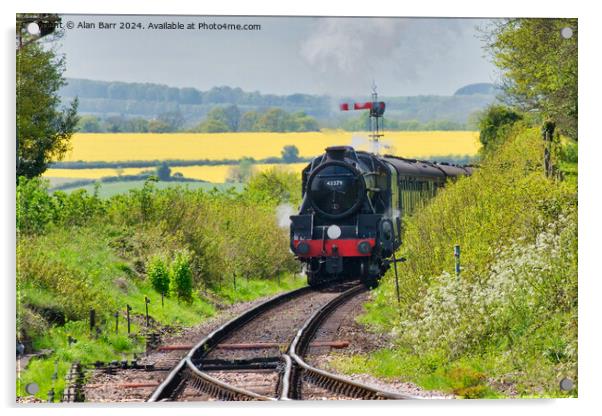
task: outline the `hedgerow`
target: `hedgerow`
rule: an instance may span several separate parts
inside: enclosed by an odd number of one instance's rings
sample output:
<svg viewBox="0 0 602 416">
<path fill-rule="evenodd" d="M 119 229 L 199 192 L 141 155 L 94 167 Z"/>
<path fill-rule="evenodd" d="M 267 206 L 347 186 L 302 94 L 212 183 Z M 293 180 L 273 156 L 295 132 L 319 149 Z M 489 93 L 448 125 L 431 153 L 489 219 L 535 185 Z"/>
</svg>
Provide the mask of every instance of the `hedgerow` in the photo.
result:
<svg viewBox="0 0 602 416">
<path fill-rule="evenodd" d="M 546 177 L 542 165 L 543 145 L 539 129 L 526 127 L 518 122 L 506 135 L 506 139 L 493 151 L 486 154 L 480 168 L 472 175 L 446 187 L 429 205 L 406 220 L 402 247 L 397 255 L 408 260 L 399 267 L 400 302 L 398 304 L 393 271 L 388 272 L 367 307 L 368 311 L 362 320 L 391 334 L 399 349 L 394 355 L 401 361 L 407 353 L 426 361 L 438 357 L 428 374 L 458 361 L 477 360 L 480 366 L 489 366 L 491 380 L 510 380 L 520 394 L 567 394 L 558 390 L 559 375 L 576 381 L 577 275 L 577 191 L 574 183 Z M 461 274 L 455 275 L 453 248 L 457 243 L 461 248 Z"/>
</svg>

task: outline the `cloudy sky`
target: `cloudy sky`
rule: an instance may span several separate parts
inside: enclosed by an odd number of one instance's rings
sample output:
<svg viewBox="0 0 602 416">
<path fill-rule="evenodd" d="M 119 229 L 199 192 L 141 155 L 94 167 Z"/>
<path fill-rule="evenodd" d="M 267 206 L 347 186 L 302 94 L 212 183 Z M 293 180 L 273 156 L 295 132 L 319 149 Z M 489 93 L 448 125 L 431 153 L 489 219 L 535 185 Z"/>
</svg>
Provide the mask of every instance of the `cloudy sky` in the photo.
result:
<svg viewBox="0 0 602 416">
<path fill-rule="evenodd" d="M 65 30 L 65 34 L 58 42 L 58 51 L 67 55 L 66 77 L 113 81 L 160 83 L 178 87 L 193 87 L 203 90 L 222 85 L 275 94 L 305 93 L 343 95 L 368 94 L 374 80 L 381 95 L 452 94 L 457 88 L 470 83 L 495 81 L 495 69 L 485 56 L 476 28 L 487 23 L 483 20 L 467 19 L 266 17 L 142 16 L 99 16 L 63 15 L 63 25 L 73 22 L 74 28 Z M 247 31 L 198 29 L 198 24 L 260 24 L 261 30 Z M 149 23 L 160 24 L 167 22 L 192 24 L 196 29 L 164 30 L 149 28 Z M 117 24 L 115 29 L 99 29 L 100 22 Z M 96 24 L 94 29 L 77 28 L 83 22 Z M 134 24 L 135 29 L 119 29 L 121 22 Z"/>
</svg>

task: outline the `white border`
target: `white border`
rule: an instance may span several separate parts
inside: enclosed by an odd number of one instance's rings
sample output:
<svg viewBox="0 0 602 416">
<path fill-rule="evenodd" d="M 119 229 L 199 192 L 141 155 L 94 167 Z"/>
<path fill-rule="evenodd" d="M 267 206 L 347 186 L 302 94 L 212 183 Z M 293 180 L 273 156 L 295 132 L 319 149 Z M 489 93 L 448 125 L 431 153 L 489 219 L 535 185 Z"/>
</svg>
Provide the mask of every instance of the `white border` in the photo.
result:
<svg viewBox="0 0 602 416">
<path fill-rule="evenodd" d="M 154 14 L 312 15 L 353 16 L 373 15 L 404 16 L 492 17 L 516 16 L 525 17 L 579 17 L 580 155 L 579 264 L 580 268 L 579 297 L 579 399 L 560 400 L 478 401 L 399 403 L 281 403 L 268 406 L 257 404 L 231 404 L 152 407 L 111 405 L 102 407 L 70 408 L 26 408 L 21 411 L 43 414 L 106 414 L 107 410 L 116 414 L 144 413 L 150 415 L 172 412 L 182 414 L 216 413 L 234 415 L 253 413 L 274 414 L 281 412 L 300 414 L 317 411 L 355 413 L 365 412 L 449 414 L 500 414 L 534 412 L 547 414 L 591 413 L 593 409 L 601 407 L 598 399 L 600 386 L 600 319 L 601 276 L 598 261 L 601 210 L 597 210 L 600 192 L 602 136 L 600 125 L 600 46 L 602 21 L 591 2 L 562 1 L 528 2 L 521 0 L 505 0 L 500 2 L 427 0 L 390 5 L 383 2 L 363 2 L 307 0 L 296 2 L 254 0 L 250 1 L 189 2 L 176 0 L 162 2 L 143 0 L 105 0 L 101 2 L 86 2 L 71 0 L 58 0 L 43 2 L 32 0 L 21 0 L 16 4 L 2 4 L 3 61 L 2 70 L 3 99 L 1 103 L 3 159 L 2 201 L 2 256 L 4 291 L 2 333 L 6 335 L 2 344 L 3 403 L 11 414 L 20 410 L 14 407 L 14 296 L 14 139 L 14 63 L 14 17 L 16 12 L 28 12 Z"/>
</svg>

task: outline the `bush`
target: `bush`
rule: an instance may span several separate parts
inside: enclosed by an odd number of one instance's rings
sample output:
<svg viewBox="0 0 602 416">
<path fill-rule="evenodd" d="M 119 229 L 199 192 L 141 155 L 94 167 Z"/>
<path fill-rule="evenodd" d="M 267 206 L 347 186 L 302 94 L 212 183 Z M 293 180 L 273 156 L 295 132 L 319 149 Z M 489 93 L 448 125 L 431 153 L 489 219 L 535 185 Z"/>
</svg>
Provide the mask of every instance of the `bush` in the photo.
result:
<svg viewBox="0 0 602 416">
<path fill-rule="evenodd" d="M 479 138 L 483 146 L 483 150 L 486 152 L 499 145 L 501 138 L 507 137 L 509 130 L 513 124 L 522 119 L 522 116 L 510 108 L 499 105 L 492 105 L 485 110 L 478 123 L 480 134 Z"/>
<path fill-rule="evenodd" d="M 27 234 L 43 234 L 51 225 L 66 226 L 82 226 L 98 218 L 104 214 L 106 209 L 105 203 L 95 194 L 91 195 L 83 190 L 76 191 L 69 194 L 62 192 L 56 192 L 51 195 L 48 191 L 48 182 L 39 178 L 28 179 L 20 176 L 17 188 L 16 221 L 18 231 Z"/>
<path fill-rule="evenodd" d="M 257 173 L 251 177 L 245 188 L 245 196 L 255 201 L 273 203 L 276 205 L 288 202 L 297 205 L 301 203 L 301 182 L 298 174 L 281 170 L 277 168 L 273 168 Z"/>
<path fill-rule="evenodd" d="M 39 233 L 43 232 L 52 221 L 54 216 L 54 208 L 51 196 L 48 193 L 48 183 L 39 178 L 28 179 L 23 176 L 18 178 L 18 183 L 16 191 L 17 202 L 16 207 L 16 225 L 17 231 L 29 234 Z"/>
<path fill-rule="evenodd" d="M 166 264 L 164 257 L 156 255 L 151 258 L 151 259 L 147 266 L 147 273 L 153 287 L 156 291 L 165 295 L 169 295 L 170 283 L 170 277 L 169 270 Z"/>
<path fill-rule="evenodd" d="M 179 251 L 172 262 L 170 270 L 170 293 L 179 299 L 187 301 L 192 301 L 193 278 L 191 266 L 191 257 L 189 252 L 185 251 Z"/>
</svg>

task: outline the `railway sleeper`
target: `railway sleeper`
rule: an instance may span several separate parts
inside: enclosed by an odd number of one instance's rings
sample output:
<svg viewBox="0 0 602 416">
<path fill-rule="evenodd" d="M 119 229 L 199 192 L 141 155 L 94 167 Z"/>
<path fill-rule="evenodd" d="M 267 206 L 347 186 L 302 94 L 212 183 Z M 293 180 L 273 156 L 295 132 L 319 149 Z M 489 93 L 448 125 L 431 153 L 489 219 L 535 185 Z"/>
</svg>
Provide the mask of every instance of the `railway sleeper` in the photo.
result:
<svg viewBox="0 0 602 416">
<path fill-rule="evenodd" d="M 270 357 L 257 357 L 245 359 L 234 359 L 230 360 L 226 359 L 208 359 L 196 361 L 195 364 L 200 370 L 207 371 L 233 370 L 254 369 L 274 369 L 279 368 L 282 364 L 282 358 L 279 356 L 274 356 Z"/>
</svg>

